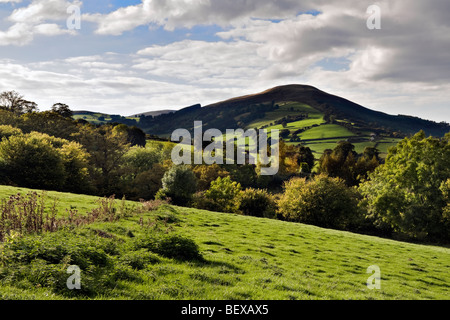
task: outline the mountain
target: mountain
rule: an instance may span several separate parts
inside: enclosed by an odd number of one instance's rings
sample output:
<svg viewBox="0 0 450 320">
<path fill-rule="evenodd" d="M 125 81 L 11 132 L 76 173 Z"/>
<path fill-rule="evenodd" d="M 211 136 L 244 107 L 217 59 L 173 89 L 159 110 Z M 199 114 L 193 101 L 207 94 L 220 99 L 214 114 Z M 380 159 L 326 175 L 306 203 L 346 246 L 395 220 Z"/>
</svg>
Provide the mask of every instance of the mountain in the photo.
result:
<svg viewBox="0 0 450 320">
<path fill-rule="evenodd" d="M 391 131 L 398 131 L 404 134 L 414 134 L 422 129 L 428 134 L 436 136 L 441 136 L 450 131 L 450 126 L 447 124 L 430 121 L 411 116 L 401 115 L 390 115 L 382 112 L 371 110 L 353 102 L 335 95 L 330 94 L 308 85 L 294 85 L 279 86 L 257 94 L 243 96 L 212 104 L 205 107 L 215 107 L 247 105 L 265 103 L 272 101 L 294 101 L 306 104 L 326 114 L 334 115 L 336 119 L 346 120 L 363 124 L 373 127 L 381 127 Z"/>
<path fill-rule="evenodd" d="M 104 116 L 100 120 L 115 122 L 132 122 L 149 134 L 168 138 L 174 130 L 181 128 L 193 131 L 194 121 L 202 121 L 204 130 L 212 128 L 221 130 L 242 128 L 247 129 L 253 128 L 280 129 L 284 141 L 289 144 L 297 144 L 301 143 L 308 146 L 319 156 L 326 149 L 333 148 L 337 142 L 344 140 L 352 142 L 355 146 L 357 151 L 361 151 L 368 146 L 376 147 L 385 153 L 390 146 L 394 145 L 403 137 L 414 134 L 423 129 L 426 134 L 441 137 L 450 130 L 449 124 L 436 122 L 405 115 L 391 115 L 381 112 L 372 110 L 341 97 L 327 93 L 312 86 L 293 84 L 275 87 L 259 93 L 237 97 L 205 106 L 198 104 L 176 111 L 157 114 L 148 113 L 148 116 L 121 118 L 115 116 L 110 119 Z M 89 117 L 84 116 L 85 120 L 90 121 Z"/>
<path fill-rule="evenodd" d="M 449 125 L 421 119 L 416 117 L 397 115 L 391 115 L 369 109 L 343 98 L 325 92 L 311 86 L 294 84 L 276 87 L 260 93 L 238 97 L 208 105 L 202 108 L 197 106 L 188 108 L 169 114 L 162 115 L 141 123 L 147 131 L 156 134 L 170 134 L 174 128 L 191 128 L 194 120 L 202 120 L 207 127 L 222 129 L 224 124 L 231 128 L 235 128 L 240 121 L 246 126 L 258 117 L 263 120 L 268 112 L 272 112 L 275 105 L 279 106 L 288 102 L 306 105 L 318 112 L 323 114 L 327 120 L 331 118 L 371 129 L 375 128 L 389 132 L 397 132 L 404 135 L 412 134 L 422 129 L 429 135 L 442 136 L 450 130 Z M 170 124 L 161 121 L 170 119 Z"/>
</svg>

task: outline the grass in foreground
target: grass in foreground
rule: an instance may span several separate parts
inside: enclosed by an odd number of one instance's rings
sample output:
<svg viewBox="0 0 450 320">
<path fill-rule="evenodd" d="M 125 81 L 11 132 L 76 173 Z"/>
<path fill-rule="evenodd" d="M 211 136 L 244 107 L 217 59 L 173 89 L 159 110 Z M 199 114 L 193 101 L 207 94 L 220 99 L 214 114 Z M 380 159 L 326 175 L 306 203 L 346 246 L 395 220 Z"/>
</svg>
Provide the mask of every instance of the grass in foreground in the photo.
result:
<svg viewBox="0 0 450 320">
<path fill-rule="evenodd" d="M 450 250 L 446 248 L 412 244 L 287 222 L 163 205 L 157 209 L 129 217 L 113 223 L 96 223 L 70 231 L 62 231 L 42 236 L 26 236 L 16 251 L 2 251 L 3 256 L 9 252 L 18 262 L 8 258 L 0 271 L 0 298 L 5 299 L 189 299 L 197 300 L 252 299 L 448 299 L 450 271 Z M 159 234 L 162 238 L 174 235 L 192 239 L 198 246 L 203 259 L 177 259 L 156 249 L 154 245 L 142 246 L 142 239 L 147 239 Z M 65 273 L 67 266 L 76 262 L 82 268 L 81 283 L 85 291 L 68 290 L 65 286 L 65 281 L 70 275 Z M 365 284 L 369 276 L 366 271 L 372 264 L 381 268 L 381 290 L 369 290 Z M 29 261 L 22 257 L 32 256 L 30 252 L 45 252 L 38 257 Z M 24 244 L 35 247 L 37 251 L 23 250 Z M 95 201 L 95 197 L 79 196 L 87 202 Z"/>
</svg>

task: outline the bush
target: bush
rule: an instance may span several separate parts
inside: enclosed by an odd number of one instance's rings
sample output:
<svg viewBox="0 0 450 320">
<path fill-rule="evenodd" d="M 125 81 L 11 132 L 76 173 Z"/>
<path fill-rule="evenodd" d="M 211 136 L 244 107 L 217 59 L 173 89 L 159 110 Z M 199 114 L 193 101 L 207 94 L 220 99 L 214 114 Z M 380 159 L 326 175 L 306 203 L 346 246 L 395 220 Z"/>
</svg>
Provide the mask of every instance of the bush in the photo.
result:
<svg viewBox="0 0 450 320">
<path fill-rule="evenodd" d="M 284 184 L 284 192 L 278 201 L 278 212 L 287 220 L 315 225 L 328 228 L 343 229 L 353 229 L 360 223 L 360 217 L 358 207 L 358 193 L 352 188 L 347 187 L 344 181 L 338 178 L 331 178 L 325 175 L 319 175 L 309 181 L 304 178 L 294 178 Z"/>
<path fill-rule="evenodd" d="M 206 191 L 204 195 L 207 200 L 214 208 L 209 210 L 224 212 L 235 213 L 238 211 L 238 204 L 237 199 L 241 190 L 241 185 L 236 182 L 231 180 L 230 177 L 222 178 L 220 177 L 211 183 L 211 187 Z"/>
<path fill-rule="evenodd" d="M 211 211 L 220 211 L 220 209 L 217 203 L 214 199 L 212 199 L 205 197 L 205 191 L 200 191 L 202 192 L 197 192 L 194 194 L 190 203 L 190 207 Z"/>
<path fill-rule="evenodd" d="M 149 233 L 135 240 L 135 247 L 139 249 L 143 248 L 167 258 L 170 258 L 182 261 L 190 261 L 194 260 L 201 261 L 203 258 L 199 251 L 199 248 L 196 243 L 192 240 L 176 234 L 166 234 L 162 235 L 158 234 Z"/>
<path fill-rule="evenodd" d="M 162 200 L 170 198 L 173 204 L 178 205 L 185 205 L 192 199 L 192 195 L 196 192 L 197 184 L 197 180 L 194 174 L 190 168 L 184 165 L 174 166 L 168 171 L 164 175 L 162 179 L 162 188 L 158 192 L 154 198 Z"/>
<path fill-rule="evenodd" d="M 260 217 L 274 218 L 275 216 L 276 207 L 275 202 L 273 198 L 266 190 L 262 190 L 258 189 L 249 188 L 240 192 L 238 198 L 238 211 L 245 215 Z"/>
<path fill-rule="evenodd" d="M 0 163 L 8 178 L 14 184 L 24 187 L 43 189 L 61 189 L 65 182 L 66 175 L 64 165 L 64 161 L 59 151 L 55 148 L 47 141 L 38 137 L 26 135 L 20 136 L 12 136 L 8 139 L 3 139 L 0 143 Z"/>
<path fill-rule="evenodd" d="M 89 190 L 88 169 L 88 155 L 81 145 L 77 143 L 36 132 L 28 134 L 22 135 L 18 131 L 10 135 L 8 139 L 4 138 L 0 143 L 0 168 L 4 175 L 9 181 L 3 181 L 12 184 L 30 188 L 43 189 L 52 189 L 73 192 L 81 192 Z M 0 177 L 0 181 L 7 179 Z"/>
</svg>

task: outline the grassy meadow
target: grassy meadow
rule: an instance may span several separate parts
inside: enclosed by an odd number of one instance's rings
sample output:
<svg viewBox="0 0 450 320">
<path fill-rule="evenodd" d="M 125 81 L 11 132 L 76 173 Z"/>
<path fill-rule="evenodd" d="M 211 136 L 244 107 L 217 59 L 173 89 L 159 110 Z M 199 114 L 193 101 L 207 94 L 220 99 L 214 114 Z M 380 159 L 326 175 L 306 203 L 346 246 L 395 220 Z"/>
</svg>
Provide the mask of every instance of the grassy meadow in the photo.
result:
<svg viewBox="0 0 450 320">
<path fill-rule="evenodd" d="M 450 248 L 408 243 L 276 220 L 213 212 L 162 204 L 157 207 L 142 211 L 114 222 L 98 222 L 66 231 L 58 231 L 50 235 L 28 235 L 17 245 L 2 244 L 2 256 L 16 257 L 0 264 L 0 299 L 90 299 L 245 300 L 348 299 L 412 299 L 448 299 L 450 272 Z M 157 254 L 136 245 L 138 239 L 148 233 L 175 234 L 190 238 L 197 244 L 203 259 L 182 261 Z M 72 258 L 88 256 L 90 264 L 82 269 L 81 283 L 88 291 L 75 292 L 65 288 L 65 269 L 69 261 L 54 259 L 60 247 L 59 242 L 72 249 Z M 97 197 L 51 192 L 46 193 L 50 200 L 58 199 L 57 209 L 63 216 L 66 208 L 77 208 L 82 214 L 96 207 Z M 367 267 L 377 265 L 381 271 L 381 290 L 371 290 L 365 285 L 368 278 Z M 0 200 L 19 192 L 28 193 L 29 189 L 0 186 Z M 22 251 L 27 245 L 42 255 L 25 263 L 23 257 L 29 255 L 32 250 Z M 127 201 L 127 206 L 138 208 L 141 204 Z"/>
</svg>

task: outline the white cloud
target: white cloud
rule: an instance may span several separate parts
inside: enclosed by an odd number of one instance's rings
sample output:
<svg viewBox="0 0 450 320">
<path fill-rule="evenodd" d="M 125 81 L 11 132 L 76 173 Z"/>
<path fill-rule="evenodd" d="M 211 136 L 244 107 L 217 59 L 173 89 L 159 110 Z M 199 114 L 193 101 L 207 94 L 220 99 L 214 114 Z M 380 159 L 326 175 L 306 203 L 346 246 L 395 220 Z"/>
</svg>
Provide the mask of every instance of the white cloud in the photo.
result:
<svg viewBox="0 0 450 320">
<path fill-rule="evenodd" d="M 275 85 L 290 83 L 306 83 L 357 102 L 386 112 L 415 114 L 439 120 L 450 120 L 450 113 L 446 103 L 450 98 L 448 85 L 450 78 L 450 44 L 448 15 L 450 4 L 449 0 L 419 1 L 396 1 L 380 0 L 376 2 L 381 7 L 382 30 L 368 30 L 366 24 L 368 3 L 355 0 L 343 0 L 338 3 L 327 0 L 245 0 L 143 0 L 141 4 L 126 6 L 105 14 L 85 13 L 82 18 L 93 23 L 99 40 L 104 36 L 112 35 L 126 37 L 123 33 L 141 26 L 161 26 L 168 30 L 204 25 L 218 25 L 223 28 L 216 41 L 182 40 L 162 45 L 149 45 L 142 40 L 142 49 L 128 54 L 109 53 L 28 64 L 21 69 L 18 62 L 12 63 L 19 72 L 14 76 L 0 80 L 1 87 L 11 84 L 38 95 L 40 89 L 50 97 L 60 95 L 74 106 L 112 109 L 117 113 L 136 107 L 136 113 L 161 108 L 176 108 L 195 103 L 205 104 L 237 95 L 253 93 Z M 67 18 L 66 7 L 71 2 L 63 0 L 32 0 L 28 6 L 14 10 L 9 17 L 12 27 L 0 33 L 0 45 L 23 45 L 31 42 L 35 35 L 55 36 L 69 32 L 60 23 Z M 342 68 L 330 70 L 322 63 L 328 59 L 346 61 Z M 38 80 L 40 76 L 48 82 L 45 88 Z M 304 14 L 311 10 L 318 10 L 321 14 Z M 7 63 L 5 72 L 14 72 Z"/>
<path fill-rule="evenodd" d="M 68 17 L 67 9 L 71 4 L 75 4 L 81 6 L 81 1 L 76 0 L 72 2 L 64 0 L 33 0 L 28 6 L 15 9 L 7 19 L 14 24 L 5 31 L 0 31 L 0 46 L 16 45 L 21 46 L 28 44 L 33 40 L 35 35 L 53 36 L 65 34 L 75 34 L 76 32 L 67 28 L 65 24 Z M 47 21 L 64 21 L 60 24 L 50 23 Z"/>
</svg>

